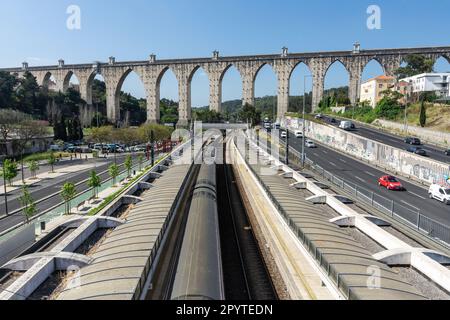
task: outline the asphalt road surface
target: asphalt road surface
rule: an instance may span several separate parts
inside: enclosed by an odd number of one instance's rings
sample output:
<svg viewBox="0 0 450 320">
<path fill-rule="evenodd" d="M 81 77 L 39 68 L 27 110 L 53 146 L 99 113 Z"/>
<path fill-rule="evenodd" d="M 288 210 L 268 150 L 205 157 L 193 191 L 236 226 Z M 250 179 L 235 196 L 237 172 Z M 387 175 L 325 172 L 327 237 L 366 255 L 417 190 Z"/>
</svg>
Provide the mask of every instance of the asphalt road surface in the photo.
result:
<svg viewBox="0 0 450 320">
<path fill-rule="evenodd" d="M 389 134 L 367 127 L 356 124 L 357 129 L 351 132 L 357 135 L 379 142 L 386 144 L 399 149 L 405 150 L 411 146 L 404 142 L 404 138 L 397 136 Z M 420 147 L 427 151 L 429 158 L 442 162 L 446 163 L 450 163 L 450 156 L 446 156 L 444 153 L 445 149 L 440 149 L 434 146 L 425 144 Z M 332 118 L 329 116 L 324 116 L 324 122 L 338 127 L 340 121 L 337 117 L 337 123 L 333 124 L 328 121 Z"/>
<path fill-rule="evenodd" d="M 394 200 L 397 205 L 408 208 L 412 217 L 419 209 L 421 214 L 431 218 L 445 225 L 450 225 L 450 207 L 440 202 L 428 198 L 428 193 L 426 189 L 411 183 L 401 177 L 397 177 L 406 189 L 406 191 L 389 191 L 385 188 L 378 186 L 378 179 L 387 173 L 374 168 L 361 162 L 325 147 L 318 145 L 317 149 L 310 149 L 306 148 L 306 153 L 307 157 L 320 166 L 331 173 L 340 178 L 363 187 L 368 190 L 384 197 L 390 200 Z M 297 138 L 291 132 L 290 137 L 290 146 L 301 153 L 302 139 Z"/>
<path fill-rule="evenodd" d="M 54 179 L 42 181 L 30 187 L 30 193 L 34 200 L 37 201 L 60 191 L 63 185 L 67 182 L 71 182 L 76 184 L 87 179 L 90 175 L 90 172 L 95 169 L 102 181 L 109 178 L 108 168 L 114 161 L 114 156 L 107 159 L 99 159 L 97 163 L 97 168 L 93 167 L 82 171 L 65 175 Z M 8 229 L 16 225 L 25 220 L 24 215 L 20 212 L 4 218 L 0 218 L 0 232 Z M 62 201 L 60 195 L 55 196 L 43 201 L 36 206 L 39 213 L 56 205 Z M 8 197 L 8 211 L 12 212 L 22 207 L 19 200 L 20 194 L 16 192 L 10 194 Z M 6 210 L 5 209 L 4 197 L 1 195 L 0 206 L 0 216 L 4 216 Z M 117 162 L 120 166 L 120 171 L 124 170 L 123 163 L 125 160 L 125 155 L 117 156 Z M 77 186 L 77 191 L 79 192 L 88 189 L 87 182 L 85 182 Z M 104 173 L 99 174 L 104 171 Z"/>
</svg>

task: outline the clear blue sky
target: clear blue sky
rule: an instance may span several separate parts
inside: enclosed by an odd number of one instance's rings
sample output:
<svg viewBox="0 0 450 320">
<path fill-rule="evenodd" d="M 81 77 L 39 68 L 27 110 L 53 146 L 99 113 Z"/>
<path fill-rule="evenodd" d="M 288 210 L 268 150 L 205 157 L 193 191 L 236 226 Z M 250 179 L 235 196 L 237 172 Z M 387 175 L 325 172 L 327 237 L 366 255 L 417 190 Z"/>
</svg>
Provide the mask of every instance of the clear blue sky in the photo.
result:
<svg viewBox="0 0 450 320">
<path fill-rule="evenodd" d="M 55 64 L 60 57 L 68 63 L 92 62 L 96 60 L 105 61 L 112 55 L 118 60 L 146 60 L 151 52 L 162 58 L 198 57 L 209 56 L 213 50 L 219 50 L 222 55 L 279 53 L 283 46 L 287 46 L 290 52 L 298 52 L 328 50 L 350 50 L 354 41 L 360 41 L 363 49 L 418 46 L 450 45 L 450 32 L 448 16 L 450 9 L 450 1 L 432 0 L 425 2 L 421 0 L 343 0 L 339 1 L 321 0 L 310 1 L 294 0 L 213 0 L 130 0 L 126 1 L 112 0 L 0 0 L 0 38 L 2 42 L 0 53 L 0 67 L 19 66 L 24 60 L 33 65 Z M 208 78 L 200 72 L 195 75 L 192 90 L 193 107 L 208 104 Z M 256 86 L 256 97 L 276 93 L 276 80 L 269 66 L 258 75 Z M 237 73 L 231 70 L 224 80 L 224 100 L 241 97 L 241 85 Z M 370 4 L 377 4 L 381 9 L 382 30 L 369 30 L 366 25 L 368 15 L 366 11 Z M 81 30 L 70 30 L 65 26 L 68 16 L 66 12 L 68 5 L 78 5 L 81 10 Z M 328 73 L 326 83 L 327 87 L 347 84 L 348 77 L 340 66 L 336 65 Z M 167 74 L 162 81 L 161 96 L 177 99 L 177 85 L 173 75 Z M 137 77 L 131 73 L 122 89 L 143 97 L 143 88 Z M 303 89 L 303 75 L 307 70 L 301 67 L 295 71 L 292 82 L 292 94 L 300 94 Z M 368 67 L 365 73 L 365 78 L 377 75 L 381 70 L 376 64 Z M 447 63 L 439 63 L 438 69 L 448 71 L 450 67 Z"/>
</svg>

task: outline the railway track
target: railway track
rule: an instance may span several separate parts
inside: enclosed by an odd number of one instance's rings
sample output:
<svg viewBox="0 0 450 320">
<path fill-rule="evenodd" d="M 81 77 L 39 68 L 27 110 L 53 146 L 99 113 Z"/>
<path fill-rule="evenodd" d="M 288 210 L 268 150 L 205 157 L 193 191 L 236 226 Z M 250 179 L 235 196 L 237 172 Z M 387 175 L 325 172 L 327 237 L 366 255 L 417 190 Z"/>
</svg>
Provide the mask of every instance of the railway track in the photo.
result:
<svg viewBox="0 0 450 320">
<path fill-rule="evenodd" d="M 221 190 L 218 195 L 219 221 L 220 227 L 222 250 L 222 256 L 224 277 L 225 295 L 227 300 L 273 300 L 278 298 L 270 276 L 250 223 L 238 189 L 235 183 L 235 179 L 233 171 L 230 165 L 226 164 L 217 165 L 217 176 L 218 190 Z M 223 159 L 226 159 L 225 153 Z"/>
</svg>

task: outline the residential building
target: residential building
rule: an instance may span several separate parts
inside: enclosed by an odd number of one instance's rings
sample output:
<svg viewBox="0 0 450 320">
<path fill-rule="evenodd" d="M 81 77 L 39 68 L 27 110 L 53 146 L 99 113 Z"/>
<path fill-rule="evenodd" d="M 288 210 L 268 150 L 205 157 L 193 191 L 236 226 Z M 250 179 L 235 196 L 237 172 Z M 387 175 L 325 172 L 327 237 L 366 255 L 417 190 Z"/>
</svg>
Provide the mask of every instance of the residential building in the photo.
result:
<svg viewBox="0 0 450 320">
<path fill-rule="evenodd" d="M 444 98 L 450 96 L 450 73 L 423 73 L 410 77 L 399 80 L 409 83 L 411 87 L 412 93 L 433 92 L 439 97 Z"/>
<path fill-rule="evenodd" d="M 366 81 L 361 84 L 361 88 L 360 101 L 363 102 L 365 101 L 369 103 L 373 109 L 379 101 L 383 98 L 383 91 L 393 88 L 396 82 L 395 77 L 383 75 L 377 77 L 370 79 Z"/>
</svg>

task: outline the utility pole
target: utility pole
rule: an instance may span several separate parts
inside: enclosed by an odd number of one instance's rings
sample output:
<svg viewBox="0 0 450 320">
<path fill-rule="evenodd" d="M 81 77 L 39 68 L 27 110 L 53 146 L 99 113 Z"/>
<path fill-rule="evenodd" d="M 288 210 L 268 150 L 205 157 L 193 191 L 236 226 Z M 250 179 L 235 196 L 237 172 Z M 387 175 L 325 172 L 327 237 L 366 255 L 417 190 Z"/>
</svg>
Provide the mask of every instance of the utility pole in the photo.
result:
<svg viewBox="0 0 450 320">
<path fill-rule="evenodd" d="M 305 150 L 306 136 L 305 138 L 306 130 L 305 112 L 306 110 L 306 78 L 311 77 L 313 76 L 311 75 L 305 75 L 304 78 L 303 98 L 303 105 L 302 118 L 303 122 L 302 127 L 302 156 L 301 163 L 302 167 L 304 167 L 306 158 L 305 155 Z"/>
<path fill-rule="evenodd" d="M 288 165 L 289 165 L 289 151 L 290 147 L 289 144 L 289 139 L 290 133 L 289 135 L 289 130 L 286 125 L 286 151 L 285 164 Z"/>
<path fill-rule="evenodd" d="M 155 163 L 155 158 L 154 141 L 154 130 L 151 130 L 150 136 L 151 150 L 151 166 L 153 167 Z"/>
<path fill-rule="evenodd" d="M 5 205 L 6 215 L 8 215 L 8 211 L 7 194 L 6 180 L 5 161 L 6 157 L 3 161 L 3 177 L 4 187 L 4 191 Z M 5 146 L 6 148 L 6 143 Z"/>
<path fill-rule="evenodd" d="M 96 114 L 97 124 L 97 128 L 99 128 L 99 115 L 98 106 L 98 102 L 96 102 Z"/>
</svg>

